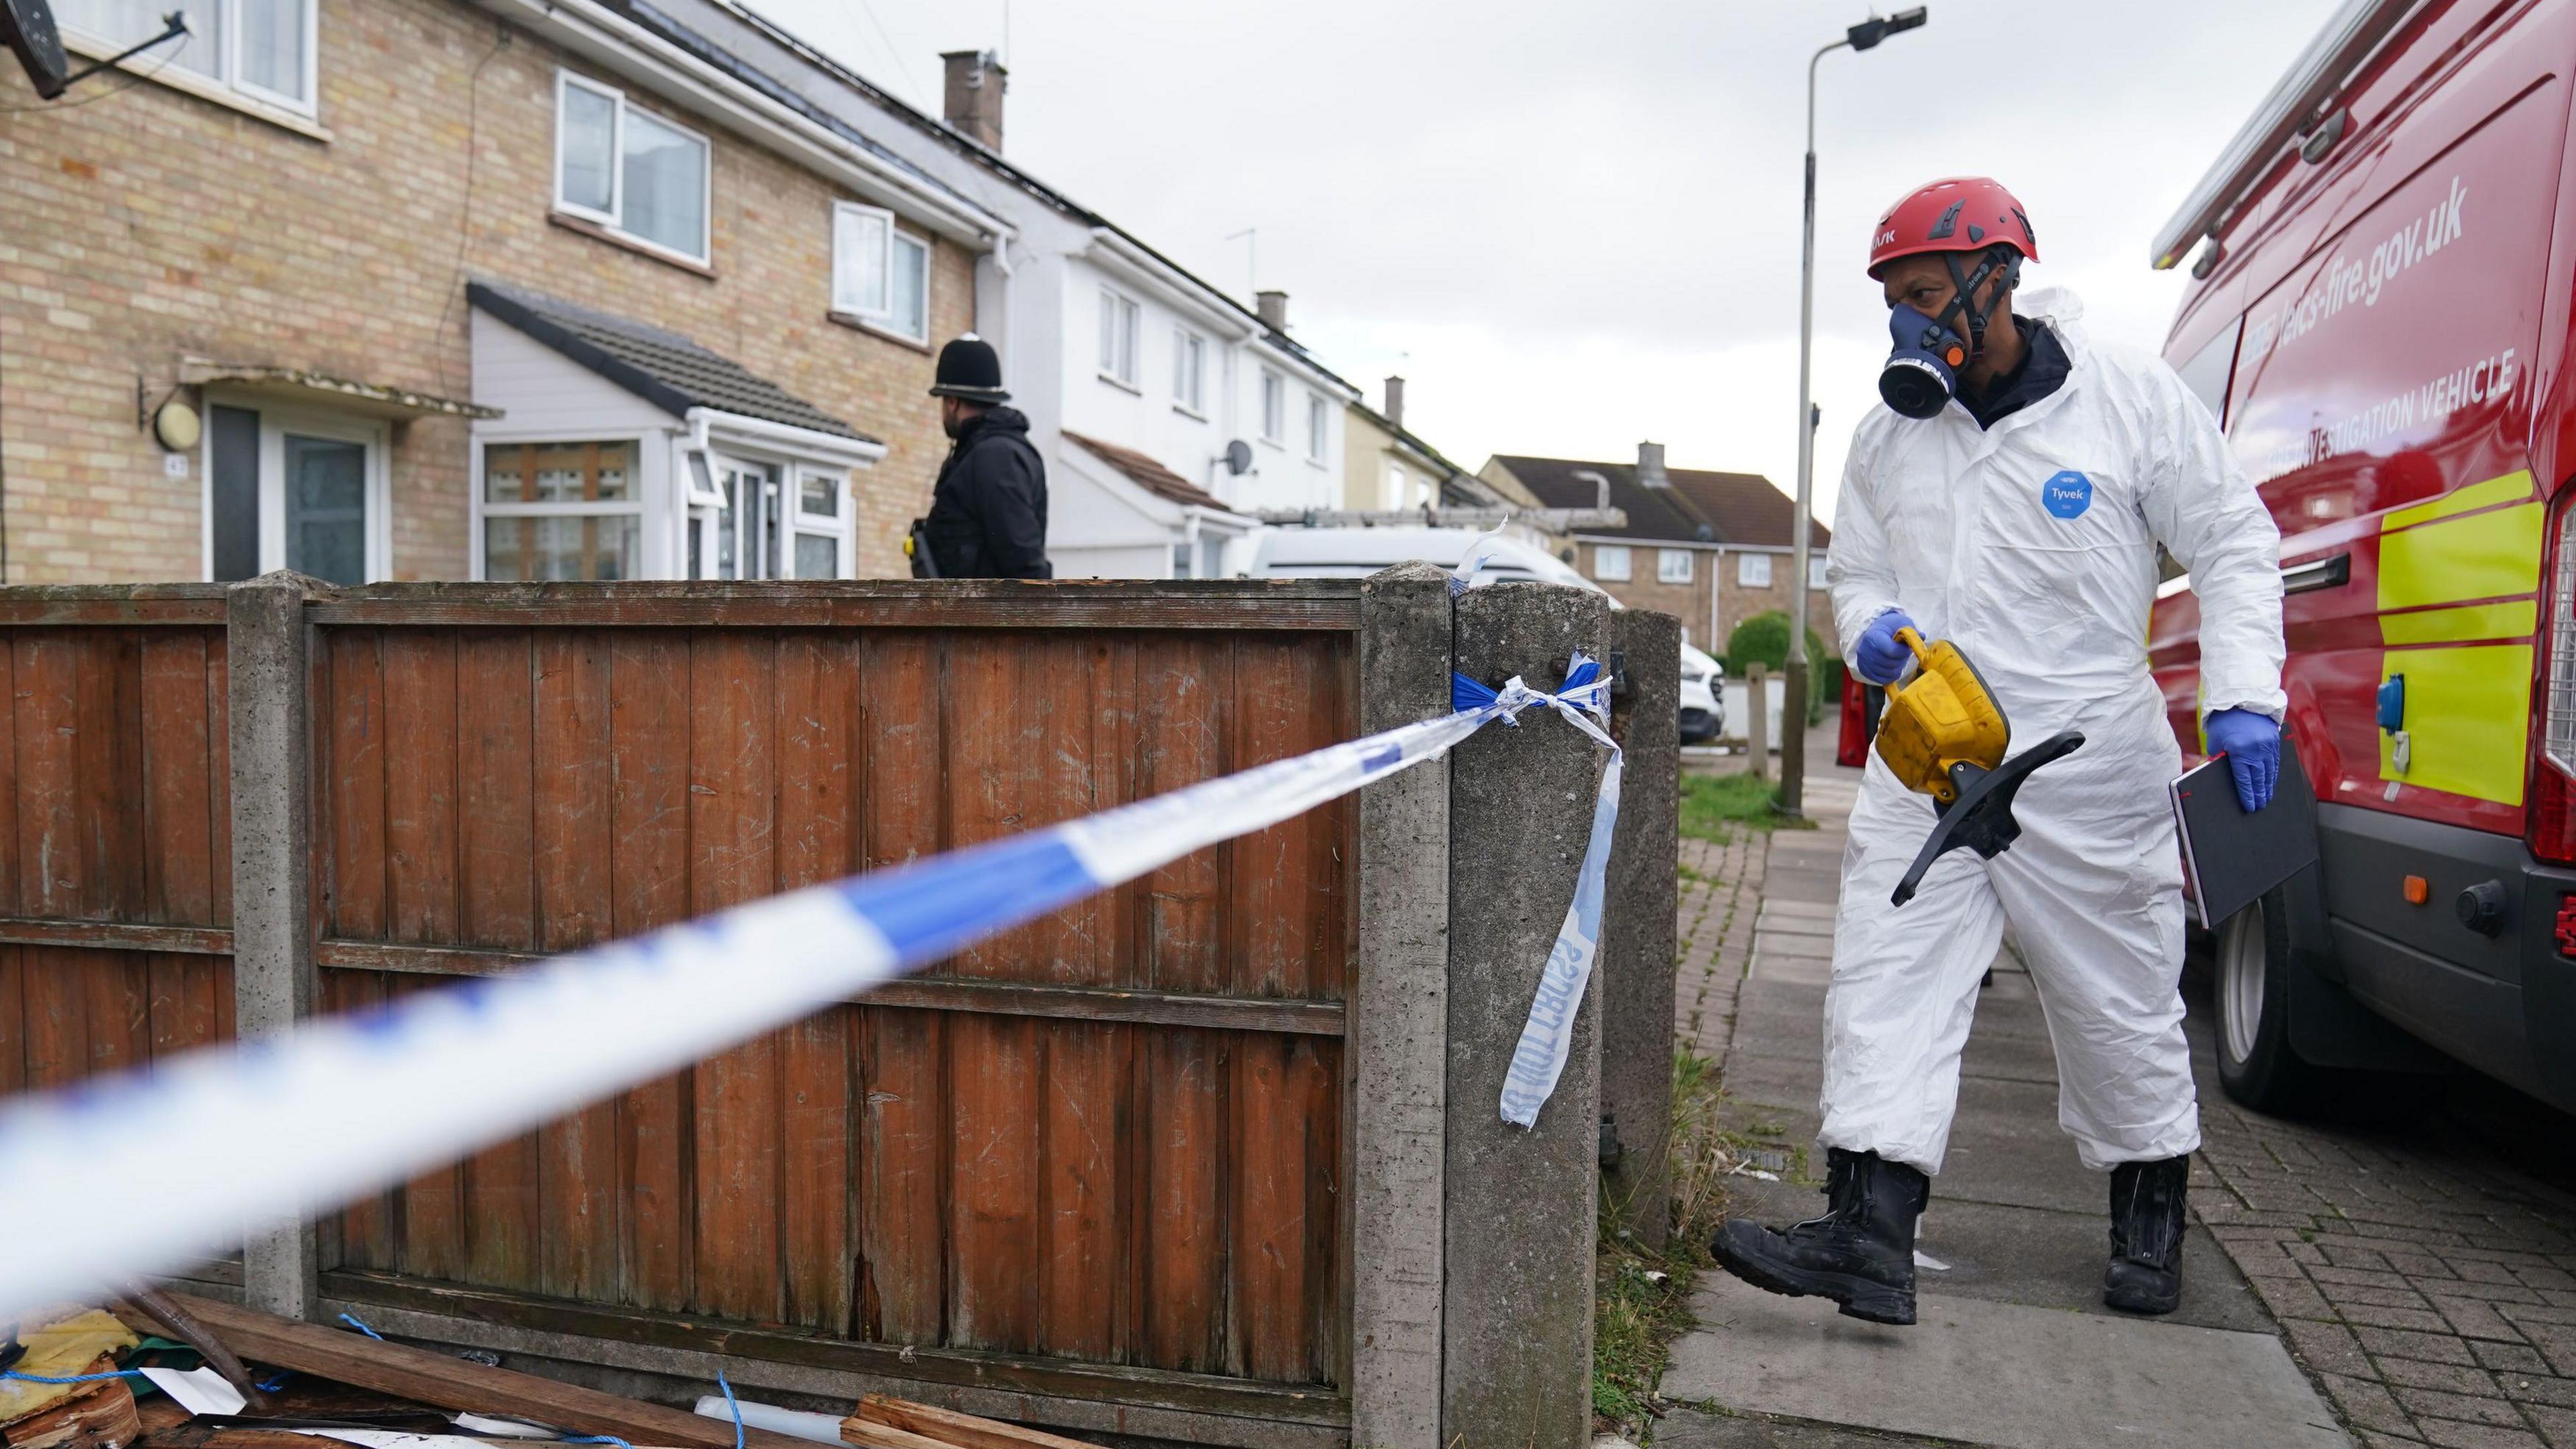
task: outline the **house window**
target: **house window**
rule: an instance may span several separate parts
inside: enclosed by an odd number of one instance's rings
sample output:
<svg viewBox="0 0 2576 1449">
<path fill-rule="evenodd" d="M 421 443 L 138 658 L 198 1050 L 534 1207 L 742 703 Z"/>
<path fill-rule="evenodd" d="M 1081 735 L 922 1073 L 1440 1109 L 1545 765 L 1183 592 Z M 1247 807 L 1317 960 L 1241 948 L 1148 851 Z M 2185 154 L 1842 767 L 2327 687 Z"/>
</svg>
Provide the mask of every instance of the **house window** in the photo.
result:
<svg viewBox="0 0 2576 1449">
<path fill-rule="evenodd" d="M 488 443 L 483 452 L 483 579 L 494 581 L 624 581 L 640 576 L 642 513 L 635 441 Z"/>
<path fill-rule="evenodd" d="M 1629 546 L 1607 545 L 1595 545 L 1593 576 L 1596 580 L 1623 582 L 1631 578 L 1631 552 Z"/>
<path fill-rule="evenodd" d="M 1772 581 L 1772 560 L 1770 554 L 1749 552 L 1738 555 L 1738 581 L 1741 586 L 1751 588 L 1770 588 Z"/>
<path fill-rule="evenodd" d="M 1383 506 L 1389 510 L 1407 507 L 1410 480 L 1406 470 L 1400 464 L 1389 464 Z"/>
<path fill-rule="evenodd" d="M 923 343 L 928 337 L 929 243 L 897 230 L 891 213 L 884 209 L 837 201 L 833 210 L 833 311 Z"/>
<path fill-rule="evenodd" d="M 617 234 L 702 265 L 709 258 L 710 168 L 708 139 L 630 105 L 622 92 L 559 71 L 556 204 L 559 210 L 598 222 Z"/>
<path fill-rule="evenodd" d="M 381 424 L 334 415 L 225 405 L 219 398 L 210 404 L 205 437 L 207 571 L 213 582 L 233 582 L 285 567 L 337 584 L 364 584 L 389 573 L 389 530 L 386 524 L 385 434 Z"/>
<path fill-rule="evenodd" d="M 1320 464 L 1325 461 L 1328 444 L 1329 416 L 1325 399 L 1309 392 L 1307 399 L 1307 439 L 1306 456 L 1310 462 Z"/>
<path fill-rule="evenodd" d="M 1284 422 L 1285 406 L 1284 379 L 1278 374 L 1265 369 L 1261 374 L 1260 387 L 1261 438 L 1268 443 L 1279 444 L 1284 437 Z"/>
<path fill-rule="evenodd" d="M 1138 386 L 1138 345 L 1140 310 L 1136 302 L 1105 286 L 1100 293 L 1099 322 L 1099 373 L 1104 378 L 1132 389 Z"/>
<path fill-rule="evenodd" d="M 1693 556 L 1690 550 L 1665 548 L 1657 550 L 1657 579 L 1662 584 L 1688 584 L 1693 579 Z"/>
<path fill-rule="evenodd" d="M 793 574 L 798 579 L 832 579 L 852 577 L 850 535 L 844 498 L 847 478 L 845 473 L 808 468 L 799 470 L 796 504 Z"/>
<path fill-rule="evenodd" d="M 189 74 L 267 104 L 309 116 L 314 113 L 317 0 L 193 0 L 186 8 L 190 35 L 139 56 L 133 64 L 150 73 L 162 67 Z M 116 53 L 163 32 L 162 16 L 174 7 L 166 0 L 58 0 L 52 10 L 61 28 L 96 51 Z"/>
<path fill-rule="evenodd" d="M 1827 555 L 1811 552 L 1809 558 L 1809 589 L 1823 589 L 1828 587 L 1827 566 Z"/>
<path fill-rule="evenodd" d="M 1194 415 L 1204 415 L 1203 398 L 1206 344 L 1205 339 L 1186 328 L 1174 327 L 1173 332 L 1173 400 L 1176 407 Z"/>
</svg>

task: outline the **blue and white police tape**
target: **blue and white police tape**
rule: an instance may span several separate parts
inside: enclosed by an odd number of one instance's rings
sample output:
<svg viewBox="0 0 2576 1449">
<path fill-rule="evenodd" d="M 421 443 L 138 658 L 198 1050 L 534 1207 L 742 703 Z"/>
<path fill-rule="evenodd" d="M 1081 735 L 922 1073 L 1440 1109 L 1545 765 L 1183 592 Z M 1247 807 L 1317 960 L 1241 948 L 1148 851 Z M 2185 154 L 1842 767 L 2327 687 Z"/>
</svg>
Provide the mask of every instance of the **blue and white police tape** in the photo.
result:
<svg viewBox="0 0 2576 1449">
<path fill-rule="evenodd" d="M 1534 1128 L 1539 1109 L 1551 1096 L 1569 1057 L 1574 1024 L 1588 983 L 1600 937 L 1607 868 L 1619 805 L 1624 754 L 1592 716 L 1606 717 L 1607 682 L 1598 664 L 1577 652 L 1565 686 L 1553 697 L 1525 690 L 1515 703 L 1463 675 L 1453 676 L 1453 703 L 1460 711 L 1501 707 L 1506 723 L 1514 725 L 1521 703 L 1545 703 L 1609 750 L 1597 790 L 1591 830 L 1572 902 L 1551 950 L 1501 1092 L 1500 1109 L 1503 1119 L 1525 1128 Z"/>
<path fill-rule="evenodd" d="M 1572 716 L 1602 699 L 1598 667 L 1578 654 L 1567 690 L 1550 697 L 1512 679 L 1493 699 L 1456 713 L 1237 773 L 1065 824 L 774 897 L 502 976 L 409 996 L 374 1012 L 300 1022 L 291 1034 L 183 1054 L 155 1066 L 0 1105 L 0 1310 L 96 1293 L 102 1284 L 179 1267 L 225 1249 L 249 1222 L 272 1222 L 328 1210 L 688 1064 L 1207 846 L 1263 828 L 1444 752 L 1491 721 L 1542 702 Z M 1597 861 L 1585 939 L 1554 954 L 1587 966 L 1598 917 Z"/>
</svg>

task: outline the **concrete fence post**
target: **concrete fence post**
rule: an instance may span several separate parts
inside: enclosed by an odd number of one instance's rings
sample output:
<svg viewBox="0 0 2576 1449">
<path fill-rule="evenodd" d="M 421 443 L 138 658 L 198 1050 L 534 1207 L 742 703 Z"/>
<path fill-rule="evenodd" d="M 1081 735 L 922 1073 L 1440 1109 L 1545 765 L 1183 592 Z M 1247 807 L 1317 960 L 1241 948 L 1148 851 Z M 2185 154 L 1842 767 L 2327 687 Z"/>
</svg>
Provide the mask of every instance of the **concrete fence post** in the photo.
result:
<svg viewBox="0 0 2576 1449">
<path fill-rule="evenodd" d="M 1744 731 L 1750 772 L 1756 779 L 1768 779 L 1770 774 L 1769 750 L 1771 745 L 1768 715 L 1769 684 L 1767 667 L 1757 660 L 1748 665 L 1746 675 L 1747 718 Z"/>
<path fill-rule="evenodd" d="M 1667 1136 L 1670 1122 L 1676 984 L 1679 620 L 1658 612 L 1631 608 L 1613 616 L 1613 655 L 1626 688 L 1613 698 L 1613 731 L 1625 754 L 1621 809 L 1612 853 L 1598 967 L 1602 977 L 1601 1108 L 1605 1130 L 1618 1145 L 1608 1200 L 1623 1227 L 1647 1245 L 1661 1247 L 1668 1234 Z"/>
<path fill-rule="evenodd" d="M 1450 781 L 1448 1051 L 1442 1445 L 1575 1449 L 1590 1442 L 1594 1275 L 1598 1211 L 1601 973 L 1595 970 L 1576 1020 L 1571 1059 L 1532 1131 L 1502 1122 L 1498 1105 L 1505 1075 L 1576 882 L 1587 841 L 1603 752 L 1552 711 L 1528 710 L 1517 728 L 1490 726 L 1453 750 Z M 1606 659 L 1612 634 L 1603 598 L 1567 587 L 1507 584 L 1471 591 L 1454 608 L 1457 669 L 1491 686 L 1515 675 L 1544 690 L 1557 687 L 1573 649 Z"/>
<path fill-rule="evenodd" d="M 1351 1438 L 1354 1449 L 1440 1449 L 1444 1140 L 1447 1047 L 1450 812 L 1448 764 L 1436 759 L 1364 788 L 1359 799 L 1357 974 L 1350 1009 L 1352 1263 Z M 1451 603 L 1445 571 L 1413 562 L 1374 575 L 1362 588 L 1359 657 L 1361 729 L 1371 733 L 1450 713 Z"/>
<path fill-rule="evenodd" d="M 309 633 L 303 606 L 316 581 L 282 570 L 231 587 L 227 603 L 235 1015 L 237 1036 L 245 1043 L 285 1036 L 312 1010 L 314 990 L 313 931 L 310 896 L 310 806 Z M 319 1301 L 315 1239 L 309 1223 L 292 1220 L 245 1224 L 244 1302 L 290 1318 L 310 1318 Z"/>
</svg>

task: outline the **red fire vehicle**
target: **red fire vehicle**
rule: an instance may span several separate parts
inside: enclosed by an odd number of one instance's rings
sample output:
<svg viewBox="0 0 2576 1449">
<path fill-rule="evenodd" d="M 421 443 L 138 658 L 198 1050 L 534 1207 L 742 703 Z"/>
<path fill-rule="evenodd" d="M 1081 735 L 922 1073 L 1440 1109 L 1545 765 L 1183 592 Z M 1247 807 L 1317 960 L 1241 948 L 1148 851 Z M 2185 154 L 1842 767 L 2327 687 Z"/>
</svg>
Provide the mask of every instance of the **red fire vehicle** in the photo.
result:
<svg viewBox="0 0 2576 1449">
<path fill-rule="evenodd" d="M 2562 1107 L 2576 1108 L 2576 606 L 2576 369 L 2576 153 L 2568 146 L 2576 69 L 2576 0 L 2351 0 L 2282 80 L 2155 244 L 2158 268 L 2189 261 L 2194 280 L 2171 331 L 2165 355 L 2214 413 L 2279 524 L 2286 600 L 2288 725 L 2318 798 L 2321 864 L 2215 930 L 2221 1074 L 2231 1095 L 2260 1107 L 2292 1099 L 2317 1067 L 2416 1068 L 2440 1063 L 2427 1046 Z M 2186 575 L 2160 589 L 2148 644 L 2183 747 L 2198 750 L 2196 604 Z"/>
</svg>

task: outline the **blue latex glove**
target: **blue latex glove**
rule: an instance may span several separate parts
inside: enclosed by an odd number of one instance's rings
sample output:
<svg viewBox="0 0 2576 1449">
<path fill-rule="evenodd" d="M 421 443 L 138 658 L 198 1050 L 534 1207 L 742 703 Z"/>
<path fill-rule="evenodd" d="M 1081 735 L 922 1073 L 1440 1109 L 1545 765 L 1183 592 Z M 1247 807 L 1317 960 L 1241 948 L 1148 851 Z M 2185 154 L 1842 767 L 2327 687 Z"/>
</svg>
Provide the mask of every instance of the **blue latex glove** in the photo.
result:
<svg viewBox="0 0 2576 1449">
<path fill-rule="evenodd" d="M 1895 637 L 1899 628 L 1920 630 L 1902 610 L 1890 610 L 1877 617 L 1866 629 L 1855 646 L 1855 661 L 1860 675 L 1865 683 L 1884 686 L 1895 681 L 1913 658 L 1912 651 Z"/>
<path fill-rule="evenodd" d="M 2242 807 L 2249 813 L 2261 810 L 2273 799 L 2278 773 L 2280 726 L 2268 716 L 2241 708 L 2231 708 L 2208 715 L 2204 727 L 2211 753 L 2227 757 Z"/>
</svg>

